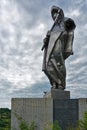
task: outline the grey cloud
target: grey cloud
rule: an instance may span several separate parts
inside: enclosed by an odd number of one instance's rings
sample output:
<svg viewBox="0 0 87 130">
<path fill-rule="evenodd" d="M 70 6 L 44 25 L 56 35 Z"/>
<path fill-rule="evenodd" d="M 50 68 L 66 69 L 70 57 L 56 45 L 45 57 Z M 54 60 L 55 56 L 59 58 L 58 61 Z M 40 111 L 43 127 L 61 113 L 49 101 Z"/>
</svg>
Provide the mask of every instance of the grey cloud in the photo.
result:
<svg viewBox="0 0 87 130">
<path fill-rule="evenodd" d="M 86 61 L 87 53 L 87 47 L 86 43 L 87 39 L 85 35 L 86 35 L 87 28 L 86 27 L 86 21 L 87 17 L 85 13 L 85 5 L 87 5 L 87 1 L 76 1 L 74 4 L 73 2 L 74 8 L 78 7 L 76 8 L 80 11 L 80 15 L 76 18 L 75 17 L 77 27 L 76 29 L 74 45 L 74 53 L 75 53 L 73 57 L 68 60 L 67 63 L 68 75 L 67 82 L 69 86 L 68 89 L 70 86 L 70 90 L 73 91 L 73 88 L 78 91 L 77 96 L 78 97 L 82 97 L 84 96 L 85 98 L 86 94 L 87 93 L 84 93 L 83 89 L 86 89 L 87 79 L 86 81 L 87 74 L 86 69 L 87 71 L 87 59 Z M 73 94 L 77 91 L 73 92 L 72 91 L 73 96 L 76 94 Z M 84 11 L 83 9 L 84 7 Z"/>
<path fill-rule="evenodd" d="M 27 98 L 28 97 L 43 97 L 44 93 L 45 92 L 50 90 L 50 86 L 48 82 L 41 82 L 43 83 L 39 82 L 38 83 L 31 85 L 33 86 L 29 88 L 27 85 L 26 88 L 19 90 L 13 90 L 15 91 L 11 93 L 10 96 L 13 97 L 20 97 L 18 98 L 23 97 L 21 98 L 25 97 Z"/>
</svg>

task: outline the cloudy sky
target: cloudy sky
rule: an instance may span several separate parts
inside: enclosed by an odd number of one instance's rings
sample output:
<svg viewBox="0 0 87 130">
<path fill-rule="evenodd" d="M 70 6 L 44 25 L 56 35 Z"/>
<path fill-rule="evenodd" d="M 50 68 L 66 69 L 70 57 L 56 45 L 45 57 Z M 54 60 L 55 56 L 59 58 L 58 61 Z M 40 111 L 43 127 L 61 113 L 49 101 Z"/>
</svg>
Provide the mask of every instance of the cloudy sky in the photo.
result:
<svg viewBox="0 0 87 130">
<path fill-rule="evenodd" d="M 0 107 L 10 107 L 11 105 L 11 98 L 16 97 L 42 97 L 44 91 L 49 91 L 51 87 L 47 78 L 43 72 L 42 71 L 42 63 L 43 53 L 41 50 L 43 38 L 44 38 L 46 33 L 51 27 L 53 23 L 51 16 L 50 11 L 52 5 L 56 5 L 60 7 L 64 10 L 65 16 L 72 18 L 75 22 L 77 27 L 76 28 L 75 32 L 74 45 L 73 47 L 74 51 L 74 55 L 68 58 L 66 62 L 67 74 L 67 85 L 66 90 L 69 90 L 71 93 L 71 98 L 79 98 L 86 97 L 87 99 L 87 0 L 0 0 Z"/>
</svg>

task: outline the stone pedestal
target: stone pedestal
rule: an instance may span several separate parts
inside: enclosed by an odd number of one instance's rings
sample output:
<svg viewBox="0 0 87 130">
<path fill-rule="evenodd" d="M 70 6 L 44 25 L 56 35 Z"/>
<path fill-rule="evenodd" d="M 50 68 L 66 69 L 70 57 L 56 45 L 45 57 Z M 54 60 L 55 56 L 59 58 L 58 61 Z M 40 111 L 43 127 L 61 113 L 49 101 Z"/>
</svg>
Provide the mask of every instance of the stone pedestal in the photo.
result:
<svg viewBox="0 0 87 130">
<path fill-rule="evenodd" d="M 70 91 L 66 91 L 57 89 L 51 89 L 51 91 L 46 93 L 45 93 L 44 97 L 46 98 L 59 99 L 70 99 Z"/>
<path fill-rule="evenodd" d="M 70 99 L 70 91 L 67 91 L 55 89 L 51 89 L 51 98 L 56 99 Z"/>
<path fill-rule="evenodd" d="M 57 120 L 59 123 L 60 127 L 64 130 L 68 129 L 70 127 L 76 127 L 78 120 L 83 118 L 84 112 L 87 111 L 87 99 L 69 99 L 70 97 L 70 93 L 69 91 L 57 90 L 53 90 L 52 88 L 51 92 L 45 94 L 44 98 L 13 98 L 12 101 L 11 125 L 11 130 L 20 130 L 19 126 L 20 124 L 20 122 L 18 118 L 20 117 L 29 125 L 34 121 L 37 127 L 35 130 L 43 130 L 48 129 L 53 130 L 49 127 Z"/>
</svg>

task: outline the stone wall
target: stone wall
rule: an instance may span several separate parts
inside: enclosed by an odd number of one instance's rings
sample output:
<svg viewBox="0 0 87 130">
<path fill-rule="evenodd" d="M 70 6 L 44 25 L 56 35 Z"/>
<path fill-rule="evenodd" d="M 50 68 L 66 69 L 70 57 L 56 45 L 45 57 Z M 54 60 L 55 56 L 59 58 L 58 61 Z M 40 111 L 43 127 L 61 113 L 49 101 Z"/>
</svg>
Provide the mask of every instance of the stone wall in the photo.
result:
<svg viewBox="0 0 87 130">
<path fill-rule="evenodd" d="M 12 107 L 11 122 L 11 130 L 15 130 L 13 129 L 19 130 L 19 123 L 20 123 L 17 118 L 17 114 L 20 118 L 21 116 L 27 123 L 29 125 L 34 121 L 37 126 L 37 130 L 43 130 L 47 127 L 49 127 L 46 125 L 49 125 L 53 123 L 53 102 L 51 98 L 50 99 L 44 98 L 15 98 L 13 99 L 12 100 Z"/>
<path fill-rule="evenodd" d="M 53 121 L 58 120 L 60 125 L 62 129 L 63 130 L 65 130 L 69 128 L 70 127 L 76 127 L 78 119 L 78 100 L 76 99 L 67 99 L 59 100 L 57 99 L 53 101 L 53 106 L 54 104 L 53 111 Z"/>
<path fill-rule="evenodd" d="M 79 107 L 79 112 L 78 110 L 79 116 L 79 120 L 82 120 L 84 116 L 84 113 L 87 112 L 87 98 L 80 98 L 82 99 L 78 99 Z"/>
</svg>

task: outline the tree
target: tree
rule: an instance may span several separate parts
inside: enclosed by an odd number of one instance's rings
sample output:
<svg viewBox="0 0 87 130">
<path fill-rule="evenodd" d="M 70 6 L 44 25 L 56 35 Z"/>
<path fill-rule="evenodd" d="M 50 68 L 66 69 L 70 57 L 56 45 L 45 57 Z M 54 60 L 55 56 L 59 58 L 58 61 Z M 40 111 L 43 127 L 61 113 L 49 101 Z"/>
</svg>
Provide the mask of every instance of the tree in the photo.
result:
<svg viewBox="0 0 87 130">
<path fill-rule="evenodd" d="M 61 126 L 60 128 L 58 121 L 55 121 L 53 125 L 53 126 L 52 130 L 61 130 Z"/>
<path fill-rule="evenodd" d="M 0 108 L 0 130 L 10 130 L 11 122 L 11 110 L 10 110 L 7 108 Z"/>
</svg>

